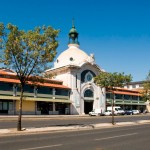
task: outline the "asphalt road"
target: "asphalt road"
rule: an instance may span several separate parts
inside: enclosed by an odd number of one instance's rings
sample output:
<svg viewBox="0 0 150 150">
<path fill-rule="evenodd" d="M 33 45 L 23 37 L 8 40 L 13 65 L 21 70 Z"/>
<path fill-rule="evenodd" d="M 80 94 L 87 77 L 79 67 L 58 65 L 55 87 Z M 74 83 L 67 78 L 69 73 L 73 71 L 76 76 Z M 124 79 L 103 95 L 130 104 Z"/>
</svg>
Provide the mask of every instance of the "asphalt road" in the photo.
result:
<svg viewBox="0 0 150 150">
<path fill-rule="evenodd" d="M 0 150 L 145 150 L 150 148 L 150 144 L 149 140 L 150 130 L 149 131 L 150 125 L 148 124 L 144 125 L 132 126 L 120 127 L 116 127 L 104 129 L 98 129 L 79 131 L 70 132 L 50 133 L 41 133 L 26 135 L 18 135 L 12 136 L 0 137 Z"/>
<path fill-rule="evenodd" d="M 63 126 L 80 125 L 85 125 L 101 123 L 111 123 L 111 116 L 97 116 L 99 117 L 92 116 L 94 117 L 87 116 L 83 117 L 85 116 L 79 117 L 81 116 L 67 116 L 47 117 L 40 117 L 34 116 L 36 117 L 28 117 L 22 118 L 22 127 L 24 128 L 37 127 L 35 128 L 42 127 L 59 126 Z M 140 114 L 142 115 L 137 115 L 129 116 L 131 115 L 121 116 L 115 116 L 115 122 L 129 122 L 141 120 L 150 120 L 150 114 L 145 114 L 147 115 Z M 6 116 L 6 118 L 2 117 L 0 117 L 0 129 L 3 129 L 16 128 L 17 124 L 17 117 L 12 117 Z"/>
</svg>

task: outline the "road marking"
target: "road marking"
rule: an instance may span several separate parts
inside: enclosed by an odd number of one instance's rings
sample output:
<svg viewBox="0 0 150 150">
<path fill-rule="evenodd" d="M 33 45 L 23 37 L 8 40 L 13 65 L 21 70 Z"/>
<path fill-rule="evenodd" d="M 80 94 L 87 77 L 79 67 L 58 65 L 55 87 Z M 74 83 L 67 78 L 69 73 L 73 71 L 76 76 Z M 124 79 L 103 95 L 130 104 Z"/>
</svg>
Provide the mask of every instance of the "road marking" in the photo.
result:
<svg viewBox="0 0 150 150">
<path fill-rule="evenodd" d="M 94 140 L 105 140 L 115 138 L 121 137 L 130 136 L 137 134 L 139 133 L 133 133 L 129 134 L 121 135 L 109 137 L 97 139 Z"/>
<path fill-rule="evenodd" d="M 21 150 L 28 150 L 41 149 L 49 147 L 49 148 L 52 147 L 57 147 L 62 146 L 62 144 L 58 144 L 56 145 L 52 145 L 39 147 L 28 148 L 24 149 L 18 149 Z"/>
</svg>

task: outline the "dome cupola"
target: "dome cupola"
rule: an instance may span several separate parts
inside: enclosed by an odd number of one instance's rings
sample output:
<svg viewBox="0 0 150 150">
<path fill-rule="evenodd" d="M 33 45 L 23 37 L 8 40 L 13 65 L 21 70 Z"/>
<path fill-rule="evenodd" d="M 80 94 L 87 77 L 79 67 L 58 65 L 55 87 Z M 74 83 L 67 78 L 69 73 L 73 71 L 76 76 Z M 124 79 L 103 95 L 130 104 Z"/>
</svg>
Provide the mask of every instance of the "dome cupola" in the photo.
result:
<svg viewBox="0 0 150 150">
<path fill-rule="evenodd" d="M 74 19 L 72 22 L 72 27 L 69 32 L 69 44 L 78 44 L 79 46 L 78 37 L 78 33 L 74 25 Z"/>
</svg>

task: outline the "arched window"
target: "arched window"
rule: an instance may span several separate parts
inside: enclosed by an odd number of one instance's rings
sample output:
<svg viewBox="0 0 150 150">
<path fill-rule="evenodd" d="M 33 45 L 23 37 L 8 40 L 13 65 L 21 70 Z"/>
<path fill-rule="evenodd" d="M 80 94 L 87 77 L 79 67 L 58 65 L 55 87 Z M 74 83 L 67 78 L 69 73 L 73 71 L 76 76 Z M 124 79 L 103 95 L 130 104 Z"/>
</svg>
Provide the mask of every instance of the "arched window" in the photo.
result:
<svg viewBox="0 0 150 150">
<path fill-rule="evenodd" d="M 85 91 L 84 96 L 85 97 L 93 97 L 93 91 L 89 89 Z"/>
</svg>

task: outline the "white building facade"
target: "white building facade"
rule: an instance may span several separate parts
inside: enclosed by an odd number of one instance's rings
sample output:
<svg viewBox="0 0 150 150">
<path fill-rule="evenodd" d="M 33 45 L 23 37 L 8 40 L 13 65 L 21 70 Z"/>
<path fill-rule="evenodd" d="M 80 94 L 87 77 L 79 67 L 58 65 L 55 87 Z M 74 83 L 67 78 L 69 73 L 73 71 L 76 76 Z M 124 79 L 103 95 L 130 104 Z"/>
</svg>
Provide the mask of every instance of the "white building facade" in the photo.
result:
<svg viewBox="0 0 150 150">
<path fill-rule="evenodd" d="M 71 89 L 70 94 L 70 102 L 71 100 L 70 109 L 70 114 L 78 114 L 82 115 L 83 114 L 87 114 L 92 110 L 96 108 L 101 108 L 101 111 L 104 112 L 106 104 L 105 103 L 105 89 L 102 89 L 94 83 L 93 78 L 97 75 L 98 75 L 100 71 L 104 71 L 95 63 L 94 55 L 93 54 L 89 55 L 87 54 L 82 50 L 80 48 L 78 40 L 78 33 L 76 29 L 73 25 L 69 33 L 69 40 L 68 49 L 62 52 L 58 57 L 54 63 L 54 67 L 51 69 L 45 71 L 45 73 L 53 75 L 53 79 L 63 81 L 63 85 L 67 86 Z"/>
</svg>

